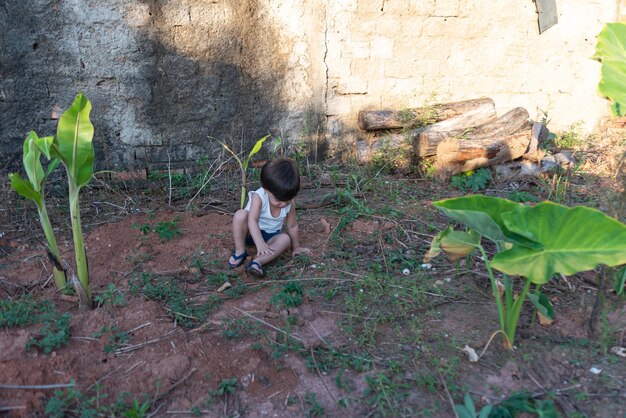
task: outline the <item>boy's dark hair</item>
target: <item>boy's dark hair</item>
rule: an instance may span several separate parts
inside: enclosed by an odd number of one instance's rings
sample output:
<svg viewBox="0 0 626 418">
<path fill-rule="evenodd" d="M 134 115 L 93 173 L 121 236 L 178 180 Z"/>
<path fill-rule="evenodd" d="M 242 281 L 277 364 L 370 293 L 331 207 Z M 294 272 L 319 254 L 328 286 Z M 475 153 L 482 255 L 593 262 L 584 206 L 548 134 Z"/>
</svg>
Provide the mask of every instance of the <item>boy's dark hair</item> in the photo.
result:
<svg viewBox="0 0 626 418">
<path fill-rule="evenodd" d="M 280 158 L 269 161 L 262 167 L 260 178 L 261 185 L 275 197 L 278 201 L 286 202 L 294 198 L 300 190 L 300 178 L 298 168 L 292 160 Z"/>
</svg>

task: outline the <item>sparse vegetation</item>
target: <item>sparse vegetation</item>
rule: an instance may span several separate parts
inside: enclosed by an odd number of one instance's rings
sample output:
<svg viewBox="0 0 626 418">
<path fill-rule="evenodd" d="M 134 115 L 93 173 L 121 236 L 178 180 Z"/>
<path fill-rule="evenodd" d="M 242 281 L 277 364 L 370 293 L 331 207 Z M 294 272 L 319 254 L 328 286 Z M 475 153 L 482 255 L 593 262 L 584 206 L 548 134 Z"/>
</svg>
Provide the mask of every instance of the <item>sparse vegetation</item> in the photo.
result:
<svg viewBox="0 0 626 418">
<path fill-rule="evenodd" d="M 450 180 L 452 186 L 457 189 L 463 192 L 471 191 L 476 192 L 486 189 L 492 178 L 491 170 L 488 168 L 480 168 L 475 171 L 470 171 L 452 176 Z"/>
<path fill-rule="evenodd" d="M 354 167 L 310 164 L 302 171 L 311 174 L 306 187 L 333 187 L 337 199 L 332 205 L 302 211 L 302 238 L 313 243 L 314 253 L 296 258 L 283 257 L 269 267 L 267 280 L 253 280 L 239 271 L 226 271 L 223 266 L 229 231 L 218 216 L 177 212 L 176 217 L 158 212 L 158 193 L 168 193 L 168 186 L 146 193 L 146 189 L 113 191 L 115 197 L 144 204 L 125 225 L 126 246 L 117 246 L 97 223 L 111 213 L 111 219 L 132 203 L 98 195 L 103 188 L 89 188 L 84 197 L 100 202 L 109 198 L 113 205 L 85 204 L 85 215 L 94 231 L 90 242 L 90 266 L 96 266 L 94 297 L 97 309 L 86 314 L 76 309 L 70 296 L 54 303 L 53 286 L 45 287 L 30 271 L 23 287 L 12 287 L 4 281 L 5 270 L 0 270 L 0 326 L 6 335 L 30 341 L 29 360 L 48 359 L 41 367 L 64 383 L 70 380 L 75 353 L 81 350 L 97 370 L 93 380 L 52 393 L 35 410 L 47 416 L 142 416 L 166 414 L 192 416 L 235 416 L 258 410 L 259 405 L 249 400 L 262 395 L 264 408 L 299 416 L 428 416 L 436 414 L 467 416 L 513 416 L 524 412 L 530 416 L 593 415 L 601 407 L 620 415 L 616 389 L 626 374 L 622 360 L 611 349 L 621 345 L 622 326 L 615 320 L 623 306 L 624 272 L 617 267 L 607 278 L 604 305 L 597 320 L 602 329 L 596 339 L 588 337 L 578 324 L 573 332 L 567 321 L 586 323 L 597 293 L 598 270 L 552 275 L 539 291 L 531 289 L 519 311 L 514 351 L 504 351 L 499 344 L 488 344 L 491 333 L 499 328 L 487 260 L 492 262 L 499 249 L 488 240 L 481 243 L 484 253 L 464 252 L 451 264 L 437 257 L 425 263 L 422 258 L 436 234 L 446 228 L 446 220 L 429 203 L 475 191 L 472 180 L 456 190 L 427 178 L 428 172 L 393 177 L 379 166 Z M 545 198 L 570 203 L 605 202 L 615 189 L 596 187 L 591 157 L 576 174 L 558 173 L 562 178 L 534 179 L 512 185 L 486 182 L 476 190 L 541 209 Z M 492 269 L 494 279 L 501 281 L 513 303 L 524 298 L 525 281 L 512 275 L 508 284 L 504 276 Z M 234 210 L 240 205 L 231 198 L 236 171 L 226 178 L 220 211 Z M 535 310 L 553 306 L 556 324 L 540 326 Z M 173 187 L 192 189 L 189 175 L 172 174 Z M 470 364 L 462 351 L 465 345 L 475 348 L 480 360 Z M 143 388 L 124 393 L 126 383 L 141 379 Z M 199 207 L 210 200 L 202 194 L 194 202 Z M 318 226 L 322 218 L 331 226 L 322 233 Z M 591 366 L 604 370 L 598 376 L 589 374 Z M 185 407 L 180 408 L 180 392 L 185 391 Z M 511 379 L 526 392 L 514 392 Z M 449 249 L 448 242 L 440 238 L 441 249 Z M 170 374 L 147 375 L 167 370 L 177 369 Z M 170 182 L 153 176 L 150 182 Z M 558 367 L 544 362 L 556 358 Z M 103 384 L 89 385 L 104 377 Z"/>
</svg>

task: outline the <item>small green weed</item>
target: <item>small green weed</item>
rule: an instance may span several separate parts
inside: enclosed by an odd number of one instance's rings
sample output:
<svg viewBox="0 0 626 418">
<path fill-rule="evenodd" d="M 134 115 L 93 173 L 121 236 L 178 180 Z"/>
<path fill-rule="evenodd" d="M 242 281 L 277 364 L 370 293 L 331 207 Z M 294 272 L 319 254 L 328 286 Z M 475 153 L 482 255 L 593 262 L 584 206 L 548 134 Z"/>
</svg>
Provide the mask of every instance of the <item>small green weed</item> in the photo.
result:
<svg viewBox="0 0 626 418">
<path fill-rule="evenodd" d="M 583 121 L 578 121 L 570 126 L 569 129 L 557 135 L 554 139 L 555 145 L 560 149 L 574 149 L 580 146 L 584 143 L 583 126 Z"/>
<path fill-rule="evenodd" d="M 109 354 L 114 352 L 129 342 L 130 338 L 130 334 L 128 332 L 122 331 L 116 326 L 110 327 L 112 328 L 105 327 L 100 331 L 104 333 L 109 333 L 107 341 L 104 346 L 104 353 Z"/>
<path fill-rule="evenodd" d="M 70 324 L 71 314 L 68 312 L 61 314 L 53 303 L 49 301 L 35 301 L 29 295 L 16 300 L 0 300 L 0 327 L 15 327 L 40 323 L 41 327 L 37 333 L 30 338 L 26 345 L 26 349 L 37 348 L 48 353 L 68 343 L 70 336 Z"/>
<path fill-rule="evenodd" d="M 297 307 L 301 305 L 303 300 L 303 288 L 301 283 L 296 281 L 292 281 L 294 282 L 289 282 L 283 285 L 281 290 L 273 295 L 270 299 L 270 303 L 279 309 Z"/>
<path fill-rule="evenodd" d="M 512 201 L 520 203 L 531 202 L 537 202 L 540 200 L 528 192 L 524 191 L 515 191 L 507 194 L 507 198 Z"/>
<path fill-rule="evenodd" d="M 173 220 L 169 221 L 164 220 L 157 223 L 154 227 L 150 223 L 134 224 L 131 227 L 134 229 L 138 229 L 142 234 L 145 238 L 151 231 L 157 234 L 161 240 L 168 241 L 178 236 L 182 235 L 180 228 L 180 220 L 181 220 L 179 216 L 175 216 Z"/>
<path fill-rule="evenodd" d="M 469 393 L 466 393 L 464 399 L 464 404 L 460 405 L 455 405 L 454 408 L 458 417 L 461 418 L 489 418 L 491 414 L 492 410 L 492 405 L 487 405 L 477 412 L 473 401 Z"/>
<path fill-rule="evenodd" d="M 535 414 L 540 417 L 551 418 L 556 418 L 559 416 L 556 410 L 554 403 L 550 400 L 537 399 L 527 392 L 522 391 L 520 392 L 515 392 L 502 402 L 493 408 L 492 412 L 492 416 L 516 416 L 520 413 L 526 412 Z"/>
<path fill-rule="evenodd" d="M 452 176 L 450 181 L 452 186 L 453 187 L 463 192 L 470 190 L 476 192 L 486 189 L 492 178 L 491 170 L 487 168 L 480 168 L 475 171 L 470 171 Z"/>
<path fill-rule="evenodd" d="M 200 304 L 195 303 L 188 298 L 178 280 L 170 277 L 154 276 L 149 273 L 144 272 L 138 277 L 133 278 L 129 282 L 130 292 L 134 294 L 140 294 L 148 299 L 153 300 L 160 301 L 166 304 L 166 308 L 170 316 L 181 326 L 189 328 L 197 325 L 204 320 L 207 314 L 220 304 L 219 298 L 210 298 L 206 301 Z"/>
<path fill-rule="evenodd" d="M 258 327 L 256 323 L 253 323 L 249 320 L 245 318 L 237 318 L 232 320 L 228 319 L 225 319 L 222 324 L 223 329 L 221 335 L 228 339 L 240 339 L 244 338 L 249 337 L 259 336 L 263 334 L 263 330 Z"/>
<path fill-rule="evenodd" d="M 364 397 L 367 403 L 376 409 L 381 416 L 401 416 L 412 415 L 403 407 L 405 399 L 409 396 L 412 386 L 406 383 L 392 381 L 385 373 L 377 373 L 374 375 L 365 377 L 367 387 L 364 391 Z"/>
<path fill-rule="evenodd" d="M 237 378 L 232 378 L 228 379 L 222 379 L 215 393 L 216 395 L 221 396 L 228 394 L 231 394 L 235 392 L 237 385 Z"/>
<path fill-rule="evenodd" d="M 17 300 L 5 299 L 0 299 L 0 328 L 7 328 L 16 327 L 33 324 L 38 321 L 38 303 L 29 296 L 28 295 Z"/>
<path fill-rule="evenodd" d="M 157 234 L 162 240 L 168 241 L 173 238 L 182 235 L 179 225 L 180 221 L 180 217 L 176 216 L 172 221 L 164 221 L 158 222 L 154 230 Z"/>
<path fill-rule="evenodd" d="M 550 200 L 556 203 L 565 204 L 567 199 L 568 191 L 570 183 L 568 175 L 562 174 L 554 173 L 551 178 L 546 178 L 542 176 L 537 176 L 538 185 L 547 196 L 545 200 Z"/>
<path fill-rule="evenodd" d="M 139 230 L 144 236 L 147 236 L 152 230 L 152 226 L 148 223 L 144 223 L 140 224 L 133 224 L 132 223 L 131 228 Z"/>
<path fill-rule="evenodd" d="M 95 386 L 95 394 L 90 393 L 83 393 L 77 390 L 73 386 L 65 390 L 56 390 L 45 405 L 45 417 L 62 418 L 70 416 L 91 417 L 105 416 L 131 418 L 145 418 L 152 404 L 144 395 L 144 401 L 133 399 L 132 394 L 125 392 L 121 393 L 113 404 L 107 404 L 104 402 L 108 396 L 100 392 L 98 385 Z"/>
<path fill-rule="evenodd" d="M 71 314 L 68 312 L 61 314 L 55 309 L 41 315 L 42 326 L 38 333 L 29 339 L 26 348 L 30 349 L 34 347 L 43 350 L 44 353 L 48 353 L 67 344 L 70 338 L 70 324 Z"/>
<path fill-rule="evenodd" d="M 103 306 L 104 304 L 108 304 L 112 306 L 125 306 L 124 296 L 121 290 L 117 289 L 113 283 L 110 283 L 107 288 L 103 291 L 99 293 L 94 296 L 94 300 L 98 306 Z"/>
<path fill-rule="evenodd" d="M 305 408 L 308 408 L 306 412 L 306 417 L 317 417 L 325 415 L 325 410 L 319 403 L 316 398 L 316 394 L 311 392 L 307 392 L 304 397 L 304 402 Z"/>
</svg>

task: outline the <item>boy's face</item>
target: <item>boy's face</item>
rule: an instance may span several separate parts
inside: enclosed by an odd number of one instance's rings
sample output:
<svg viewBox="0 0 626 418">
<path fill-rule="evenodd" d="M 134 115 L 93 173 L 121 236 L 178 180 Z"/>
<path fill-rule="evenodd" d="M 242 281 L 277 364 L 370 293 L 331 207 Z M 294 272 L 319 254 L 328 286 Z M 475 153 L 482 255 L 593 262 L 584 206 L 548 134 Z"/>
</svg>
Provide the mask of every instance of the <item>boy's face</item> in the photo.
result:
<svg viewBox="0 0 626 418">
<path fill-rule="evenodd" d="M 281 209 L 287 206 L 291 202 L 287 201 L 287 202 L 280 201 L 277 199 L 275 197 L 272 193 L 268 192 L 267 192 L 269 199 L 270 204 L 273 206 L 281 208 Z"/>
</svg>

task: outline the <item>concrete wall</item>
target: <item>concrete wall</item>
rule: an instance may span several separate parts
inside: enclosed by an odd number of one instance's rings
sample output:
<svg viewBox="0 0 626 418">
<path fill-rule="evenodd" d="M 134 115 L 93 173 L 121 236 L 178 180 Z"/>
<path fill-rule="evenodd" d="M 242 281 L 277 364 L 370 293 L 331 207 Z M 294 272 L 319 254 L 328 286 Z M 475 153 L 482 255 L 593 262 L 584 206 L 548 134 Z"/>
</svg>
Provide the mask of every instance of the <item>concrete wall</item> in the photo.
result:
<svg viewBox="0 0 626 418">
<path fill-rule="evenodd" d="M 596 94 L 600 64 L 590 59 L 595 49 L 596 37 L 605 21 L 615 21 L 617 8 L 616 1 L 557 0 L 559 23 L 539 36 L 536 9 L 533 1 L 491 0 L 487 1 L 435 0 L 408 0 L 404 1 L 336 1 L 329 3 L 328 62 L 329 91 L 327 96 L 328 114 L 334 115 L 330 121 L 331 132 L 337 133 L 356 124 L 356 110 L 362 108 L 382 109 L 418 106 L 434 95 L 438 101 L 459 100 L 484 96 L 494 98 L 499 115 L 517 106 L 524 106 L 533 117 L 540 119 L 544 110 L 550 115 L 552 129 L 563 129 L 580 120 L 589 131 L 607 111 L 607 102 Z"/>
<path fill-rule="evenodd" d="M 311 154 L 341 151 L 363 135 L 355 125 L 359 109 L 406 108 L 436 101 L 450 101 L 486 96 L 493 97 L 501 114 L 515 106 L 525 106 L 534 117 L 547 110 L 555 130 L 581 120 L 589 130 L 608 112 L 608 103 L 596 94 L 600 65 L 591 59 L 597 34 L 605 22 L 615 21 L 624 9 L 617 0 L 557 0 L 559 23 L 539 36 L 534 2 L 530 0 L 332 0 L 0 0 L 0 170 L 13 169 L 19 161 L 22 141 L 31 128 L 41 135 L 54 133 L 59 111 L 68 107 L 77 91 L 83 91 L 93 103 L 92 120 L 96 128 L 95 143 L 99 168 L 128 169 L 172 165 L 193 165 L 202 155 L 211 155 L 220 149 L 217 139 L 244 149 L 264 134 L 281 135 L 289 144 L 306 143 Z"/>
</svg>

